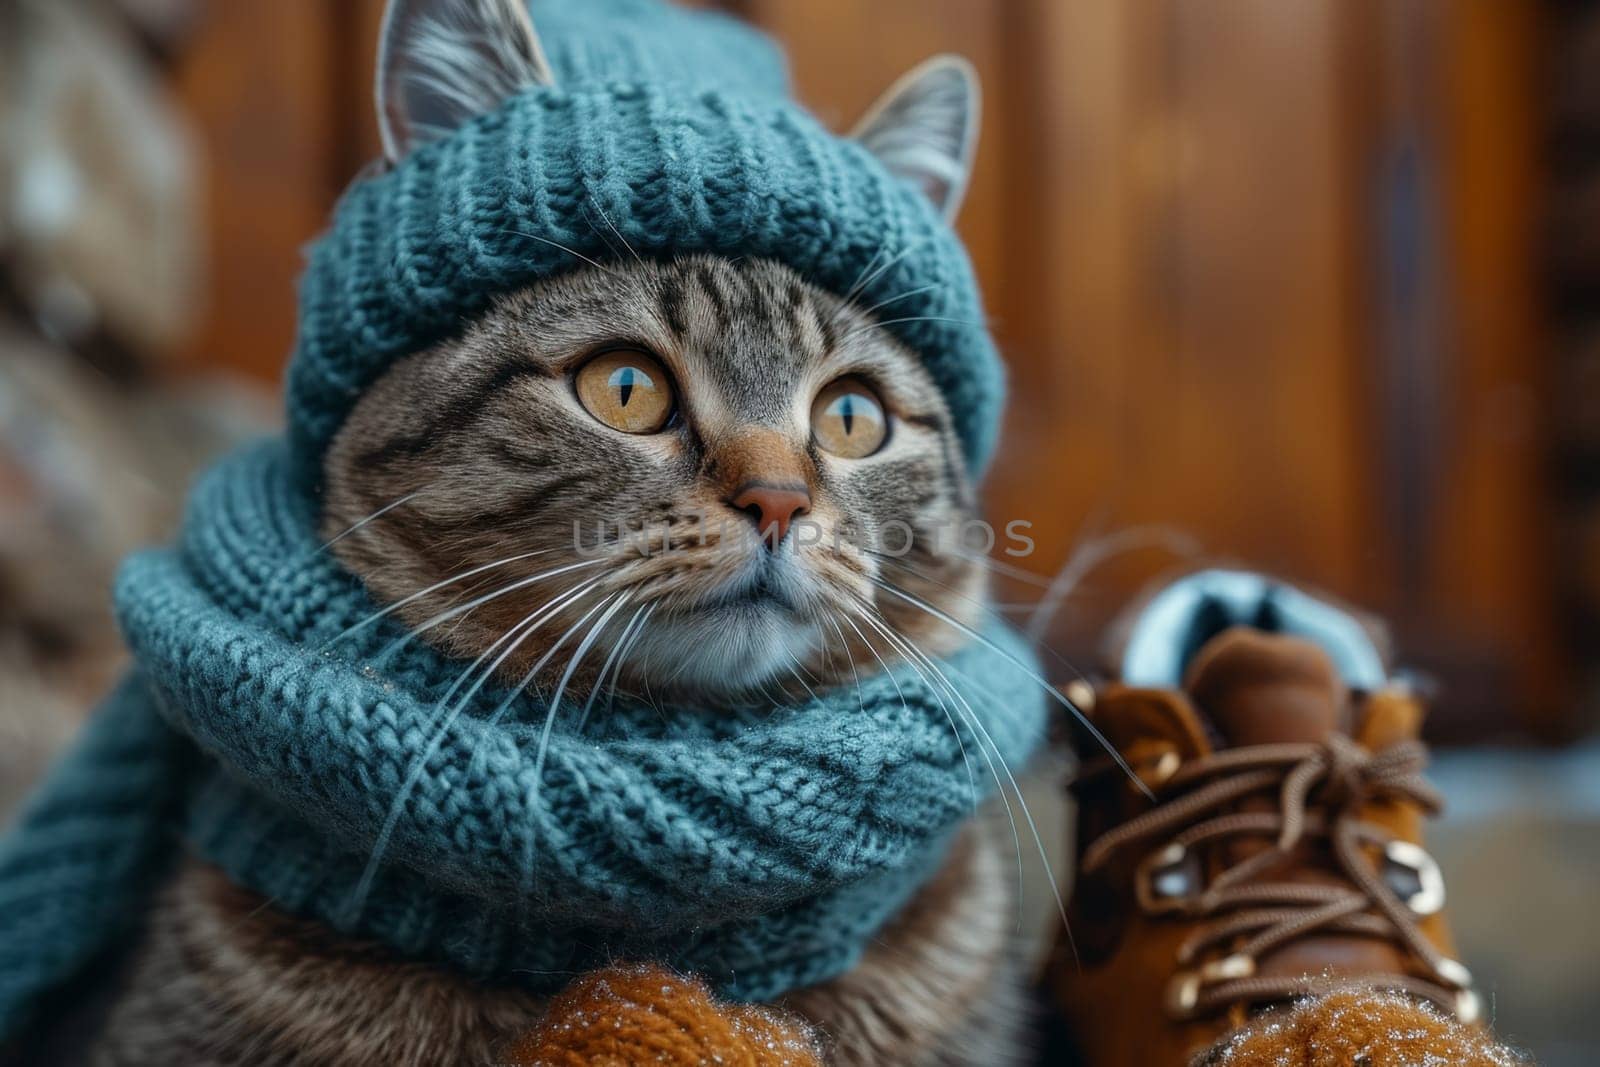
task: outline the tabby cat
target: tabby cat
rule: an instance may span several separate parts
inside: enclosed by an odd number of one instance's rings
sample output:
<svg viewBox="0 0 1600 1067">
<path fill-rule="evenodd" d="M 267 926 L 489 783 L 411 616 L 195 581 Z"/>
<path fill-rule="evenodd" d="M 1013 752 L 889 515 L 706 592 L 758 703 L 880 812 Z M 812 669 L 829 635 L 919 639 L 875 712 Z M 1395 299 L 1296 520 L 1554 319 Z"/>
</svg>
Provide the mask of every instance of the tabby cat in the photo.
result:
<svg viewBox="0 0 1600 1067">
<path fill-rule="evenodd" d="M 877 324 L 893 311 L 820 289 L 778 263 L 704 256 L 643 260 L 618 241 L 615 256 L 501 298 L 453 339 L 399 361 L 362 397 L 324 460 L 325 532 L 337 557 L 424 639 L 460 658 L 490 665 L 501 679 L 585 699 L 600 716 L 611 693 L 729 705 L 849 682 L 896 659 L 946 652 L 979 617 L 986 571 L 951 533 L 974 516 L 974 493 L 944 398 L 915 354 Z M 541 998 L 399 959 L 287 915 L 195 861 L 171 882 L 92 1055 L 97 1063 L 482 1063 L 541 1018 Z M 1011 950 L 1013 885 L 997 846 L 970 826 L 934 878 L 848 975 L 786 997 L 782 1006 L 815 1023 L 837 1064 L 1003 1064 L 1020 1051 L 1020 1009 Z M 391 163 L 550 73 L 521 0 L 416 0 L 391 4 L 379 55 L 379 121 Z M 976 86 L 966 63 L 938 58 L 896 84 L 855 133 L 891 170 L 920 185 L 948 217 L 956 212 L 971 163 L 977 118 Z"/>
</svg>

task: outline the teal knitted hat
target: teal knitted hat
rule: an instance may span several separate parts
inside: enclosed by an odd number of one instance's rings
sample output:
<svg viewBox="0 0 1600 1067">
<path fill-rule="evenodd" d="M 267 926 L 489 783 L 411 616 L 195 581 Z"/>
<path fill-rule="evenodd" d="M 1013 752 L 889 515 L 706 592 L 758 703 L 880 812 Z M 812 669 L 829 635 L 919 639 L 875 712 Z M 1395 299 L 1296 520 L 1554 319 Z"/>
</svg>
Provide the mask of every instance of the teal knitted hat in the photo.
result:
<svg viewBox="0 0 1600 1067">
<path fill-rule="evenodd" d="M 896 176 L 863 145 L 827 131 L 789 96 L 782 55 L 767 37 L 724 16 L 680 9 L 656 0 L 535 0 L 530 6 L 555 84 L 528 88 L 347 190 L 328 232 L 315 243 L 300 288 L 300 332 L 288 379 L 288 424 L 298 464 L 313 480 L 323 452 L 360 394 L 396 359 L 447 338 L 496 295 L 583 265 L 631 254 L 660 257 L 699 252 L 778 260 L 822 288 L 893 308 L 883 324 L 919 354 L 946 395 L 971 471 L 981 472 L 995 444 L 1004 382 L 968 257 L 940 211 L 911 182 Z"/>
</svg>

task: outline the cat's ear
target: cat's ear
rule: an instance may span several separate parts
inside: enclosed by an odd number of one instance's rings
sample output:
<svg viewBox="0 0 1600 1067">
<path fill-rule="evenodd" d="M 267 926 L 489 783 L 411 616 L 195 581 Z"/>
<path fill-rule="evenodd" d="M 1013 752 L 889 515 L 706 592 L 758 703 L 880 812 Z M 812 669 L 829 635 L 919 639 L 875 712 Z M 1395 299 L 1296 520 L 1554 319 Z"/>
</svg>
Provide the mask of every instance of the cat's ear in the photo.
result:
<svg viewBox="0 0 1600 1067">
<path fill-rule="evenodd" d="M 916 183 L 948 220 L 956 216 L 968 183 L 977 142 L 980 118 L 980 92 L 977 74 L 970 62 L 957 55 L 941 55 L 928 59 L 903 76 L 878 99 L 852 134 L 893 173 Z"/>
<path fill-rule="evenodd" d="M 494 109 L 510 96 L 526 88 L 553 84 L 553 79 L 524 0 L 389 0 L 383 19 L 378 50 L 375 91 L 378 123 L 386 160 L 395 164 L 421 145 L 443 137 L 477 115 Z"/>
</svg>

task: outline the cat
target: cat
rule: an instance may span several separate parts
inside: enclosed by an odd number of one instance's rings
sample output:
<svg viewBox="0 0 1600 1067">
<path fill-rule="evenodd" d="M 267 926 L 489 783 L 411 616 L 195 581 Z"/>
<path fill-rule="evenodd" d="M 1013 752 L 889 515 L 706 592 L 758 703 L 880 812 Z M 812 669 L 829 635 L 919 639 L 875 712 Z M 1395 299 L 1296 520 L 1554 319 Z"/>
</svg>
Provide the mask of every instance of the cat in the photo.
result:
<svg viewBox="0 0 1600 1067">
<path fill-rule="evenodd" d="M 894 311 L 820 288 L 776 261 L 712 256 L 638 257 L 617 234 L 613 256 L 500 297 L 452 338 L 400 360 L 361 396 L 323 460 L 323 532 L 334 555 L 424 640 L 459 659 L 490 663 L 499 679 L 591 701 L 598 716 L 612 695 L 736 706 L 837 686 L 911 656 L 940 656 L 979 623 L 986 588 L 984 564 L 949 534 L 977 517 L 976 495 L 946 401 L 916 353 L 878 324 Z M 168 883 L 89 1055 L 93 1063 L 482 1063 L 539 1020 L 544 1000 L 515 987 L 480 984 L 292 916 L 192 859 Z M 1025 1049 L 1020 969 L 1014 955 L 1013 879 L 996 844 L 976 821 L 962 832 L 941 868 L 847 974 L 781 999 L 780 1005 L 816 1025 L 837 1064 L 1007 1064 Z M 391 165 L 523 88 L 553 78 L 523 0 L 396 0 L 386 15 L 378 69 L 380 132 Z M 856 130 L 859 141 L 953 218 L 970 173 L 978 114 L 976 83 L 964 62 L 939 58 L 899 81 Z"/>
</svg>

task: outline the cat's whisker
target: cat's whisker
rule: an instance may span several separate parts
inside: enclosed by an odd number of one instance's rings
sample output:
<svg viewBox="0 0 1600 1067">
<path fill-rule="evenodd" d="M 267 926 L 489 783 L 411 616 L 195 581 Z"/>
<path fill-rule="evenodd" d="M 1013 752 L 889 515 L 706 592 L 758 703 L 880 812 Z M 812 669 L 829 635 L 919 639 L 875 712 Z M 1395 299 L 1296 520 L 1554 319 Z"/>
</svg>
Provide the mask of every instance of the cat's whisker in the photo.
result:
<svg viewBox="0 0 1600 1067">
<path fill-rule="evenodd" d="M 839 305 L 831 322 L 836 322 L 838 317 L 844 313 L 864 285 L 869 284 L 872 279 L 869 277 L 876 268 L 879 259 L 885 252 L 888 246 L 885 242 L 879 246 L 867 263 L 861 270 L 841 298 Z"/>
<path fill-rule="evenodd" d="M 1101 563 L 1123 553 L 1149 547 L 1163 547 L 1176 556 L 1191 557 L 1200 552 L 1198 539 L 1168 525 L 1149 525 L 1129 528 L 1083 542 L 1056 574 L 1044 592 L 1025 632 L 1030 641 L 1036 644 L 1042 640 L 1060 607 L 1081 581 Z"/>
<path fill-rule="evenodd" d="M 630 639 L 634 629 L 650 610 L 653 605 L 646 603 L 640 605 L 619 635 L 601 666 L 580 713 L 577 728 L 581 731 L 588 718 L 592 708 L 605 683 L 605 679 Z"/>
<path fill-rule="evenodd" d="M 589 198 L 589 203 L 600 216 L 610 230 L 629 253 L 637 264 L 644 266 L 644 260 L 622 234 L 608 215 L 591 194 Z"/>
<path fill-rule="evenodd" d="M 450 718 L 441 728 L 441 735 L 469 703 L 489 677 L 493 675 L 508 656 L 546 619 L 591 589 L 602 580 L 603 576 L 592 579 L 565 595 L 542 614 L 538 622 L 528 629 L 485 670 L 481 674 L 470 690 L 458 701 L 451 713 Z M 592 607 L 563 633 L 541 656 L 488 718 L 485 723 L 485 732 L 491 731 L 573 632 L 617 594 L 610 594 Z M 467 772 L 469 780 L 477 771 L 483 755 L 480 751 L 475 753 Z"/>
<path fill-rule="evenodd" d="M 457 679 L 436 706 L 434 714 L 448 702 L 459 687 L 498 645 L 520 629 L 522 633 L 485 669 L 481 671 L 470 689 L 454 705 L 446 718 L 435 731 L 426 750 L 412 765 L 412 769 L 391 807 L 366 868 L 349 905 L 353 912 L 359 910 L 365 900 L 406 798 L 452 725 L 486 682 L 512 653 L 548 619 L 603 580 L 603 575 L 583 584 L 546 605 L 538 614 L 538 618 L 527 617 L 482 654 Z M 486 722 L 486 730 L 492 729 L 533 677 L 572 631 L 604 604 L 604 599 L 576 623 L 553 645 Z M 469 779 L 476 773 L 482 754 L 476 751 L 466 774 Z"/>
<path fill-rule="evenodd" d="M 950 554 L 965 561 L 984 567 L 992 573 L 1002 575 L 1024 584 L 1031 585 L 1043 590 L 1049 588 L 1050 580 L 1031 571 L 1004 562 L 987 555 L 963 551 L 958 547 L 954 547 L 949 550 Z M 881 558 L 896 558 L 883 553 L 875 552 Z"/>
<path fill-rule="evenodd" d="M 1060 578 L 1060 572 L 1052 578 L 1046 578 L 1034 572 L 1006 563 L 991 556 L 963 551 L 957 546 L 950 550 L 952 554 L 968 562 L 985 567 L 992 573 L 1001 575 L 1048 592 Z M 1161 546 L 1162 530 L 1171 541 L 1166 545 L 1175 555 L 1186 556 L 1197 554 L 1200 548 L 1198 541 L 1174 528 L 1161 526 L 1135 527 L 1134 529 L 1147 531 L 1151 546 Z M 1089 568 L 1090 569 L 1117 553 L 1113 552 L 1099 556 Z M 879 552 L 873 552 L 879 559 L 894 559 L 895 557 Z M 1116 550 L 1127 551 L 1144 545 L 1133 545 Z"/>
<path fill-rule="evenodd" d="M 1030 829 L 1040 860 L 1047 884 L 1064 928 L 1069 927 L 1069 923 L 1065 901 L 1053 871 L 1049 854 L 1045 848 L 1035 820 L 1017 781 L 1007 766 L 1006 773 L 1017 796 L 1018 804 Z M 952 665 L 947 665 L 952 672 L 972 687 L 975 694 L 981 692 L 981 688 L 967 675 Z M 982 725 L 975 711 L 971 711 L 975 727 L 987 734 L 987 730 Z M 1072 935 L 1068 932 L 1069 941 Z M 1075 944 L 1073 950 L 1076 955 Z"/>
<path fill-rule="evenodd" d="M 896 558 L 887 556 L 878 556 L 881 563 L 897 566 L 920 580 L 937 585 L 970 604 L 991 618 L 1001 622 L 1007 622 L 992 603 L 969 595 L 958 588 Z M 1041 643 L 1035 643 L 1036 650 L 1046 654 L 1077 678 L 1084 679 L 1083 672 L 1073 663 L 1054 649 Z M 1034 605 L 1024 605 L 1023 610 L 1031 610 Z"/>
<path fill-rule="evenodd" d="M 853 284 L 842 299 L 840 306 L 833 321 L 837 323 L 837 317 L 850 307 L 852 300 L 885 273 L 925 244 L 932 238 L 925 237 L 911 242 L 897 254 L 891 257 L 881 265 L 867 272 Z M 874 263 L 878 257 L 876 253 L 873 258 Z"/>
<path fill-rule="evenodd" d="M 644 630 L 658 605 L 652 602 L 647 609 L 635 632 L 627 638 L 627 642 L 623 647 L 612 673 L 611 687 L 607 693 L 607 708 L 614 708 L 617 687 L 620 683 L 622 667 L 633 648 L 643 636 Z"/>
<path fill-rule="evenodd" d="M 498 577 L 492 573 L 480 575 L 469 581 L 453 593 L 458 601 L 471 598 L 492 589 Z"/>
<path fill-rule="evenodd" d="M 603 575 L 583 583 L 551 604 L 541 615 L 537 623 L 517 638 L 515 642 L 503 651 L 487 669 L 481 672 L 477 680 L 462 699 L 462 706 L 471 701 L 486 682 L 498 673 L 504 663 L 538 627 L 586 594 L 603 580 Z M 487 721 L 490 726 L 496 723 L 529 683 L 561 646 L 565 634 L 542 655 L 515 689 L 501 703 Z M 606 602 L 603 598 L 600 604 L 590 609 L 589 614 Z M 475 756 L 472 766 L 476 767 L 479 763 Z M 579 624 L 587 618 L 587 614 L 579 620 Z"/>
<path fill-rule="evenodd" d="M 922 610 L 934 618 L 1000 655 L 1043 690 L 1051 699 L 1069 711 L 1074 718 L 1107 753 L 1135 786 L 1151 800 L 1156 799 L 1142 779 L 1135 774 L 1122 755 L 1108 740 L 1080 708 L 1023 661 L 966 624 L 918 598 L 881 579 L 872 578 L 873 585 Z"/>
<path fill-rule="evenodd" d="M 613 593 L 606 596 L 590 608 L 559 637 L 540 657 L 485 721 L 485 735 L 494 728 L 570 636 L 609 601 L 621 594 Z M 468 704 L 487 679 L 497 672 L 501 663 L 537 628 L 537 623 L 503 653 L 479 678 L 472 688 L 457 705 L 452 718 Z M 603 580 L 602 576 L 591 580 L 563 598 L 560 604 L 554 605 L 540 620 L 540 624 L 551 615 L 573 602 Z M 466 774 L 469 780 L 478 772 L 483 756 L 481 749 L 474 753 Z M 553 716 L 555 708 L 552 703 L 548 714 Z"/>
<path fill-rule="evenodd" d="M 815 684 L 820 686 L 824 685 L 823 681 L 807 664 L 803 662 L 792 649 L 789 653 L 791 659 L 800 669 L 803 673 L 805 677 Z M 824 639 L 823 644 L 824 649 L 826 649 L 826 643 Z"/>
<path fill-rule="evenodd" d="M 407 634 L 392 641 L 377 655 L 380 661 L 385 660 L 401 648 L 426 632 L 443 623 L 459 617 L 487 603 L 554 577 L 584 568 L 601 565 L 605 560 L 585 560 L 555 568 L 515 581 L 474 599 L 465 604 L 444 611 L 410 630 Z"/>
<path fill-rule="evenodd" d="M 449 702 L 460 687 L 476 674 L 476 680 L 456 703 L 432 744 L 436 746 L 456 719 L 472 701 L 489 679 L 495 676 L 508 658 L 548 620 L 591 590 L 603 580 L 603 576 L 592 579 L 550 600 L 496 640 L 467 668 L 458 677 L 441 699 L 439 707 Z M 507 641 L 511 642 L 488 666 L 479 670 L 485 660 Z M 480 753 L 475 753 L 468 774 L 476 773 Z"/>
<path fill-rule="evenodd" d="M 548 549 L 520 554 L 477 566 L 450 576 L 388 605 L 353 624 L 323 644 L 323 651 L 376 622 L 402 609 L 409 604 L 448 586 L 498 568 L 533 557 L 546 554 L 554 549 Z"/>
<path fill-rule="evenodd" d="M 812 703 L 818 703 L 818 696 L 807 683 L 800 673 L 803 666 L 793 652 L 785 648 L 785 652 L 789 657 L 792 664 L 787 668 L 808 695 Z"/>
<path fill-rule="evenodd" d="M 691 665 L 686 658 L 680 660 L 671 672 L 662 681 L 666 683 L 670 692 L 679 679 L 688 671 Z M 646 692 L 650 693 L 649 679 L 645 679 Z"/>
<path fill-rule="evenodd" d="M 641 681 L 643 689 L 643 697 L 652 709 L 656 711 L 657 716 L 664 719 L 664 713 L 650 684 L 650 680 L 648 676 L 642 676 Z"/>
<path fill-rule="evenodd" d="M 535 234 L 513 228 L 507 231 L 522 237 L 549 245 L 567 253 L 608 275 L 617 276 L 617 272 L 595 260 L 563 244 Z"/>
<path fill-rule="evenodd" d="M 617 611 L 628 603 L 632 594 L 626 591 L 613 594 L 594 606 L 565 633 L 557 643 L 557 647 L 591 616 L 607 604 L 608 599 L 612 601 L 576 647 L 550 699 L 536 753 L 532 776 L 532 800 L 529 807 L 533 810 L 542 787 L 544 770 L 551 736 L 565 690 L 586 653 Z M 524 893 L 531 891 L 536 822 L 531 822 L 525 840 L 522 861 Z"/>
<path fill-rule="evenodd" d="M 429 715 L 428 724 L 432 732 L 427 747 L 412 760 L 405 779 L 391 804 L 375 841 L 366 866 L 347 904 L 347 911 L 352 917 L 364 904 L 406 802 L 426 768 L 456 720 L 485 682 L 526 638 L 563 607 L 602 580 L 595 578 L 573 590 L 559 596 L 529 614 L 490 645 L 460 674 L 441 697 Z M 488 667 L 483 669 L 469 691 L 451 707 L 450 712 L 440 721 L 441 714 L 464 683 L 507 641 L 512 642 Z"/>
<path fill-rule="evenodd" d="M 489 724 L 497 723 L 527 688 L 533 684 L 543 669 L 563 646 L 568 638 L 597 611 L 620 594 L 612 593 L 603 598 L 589 609 L 556 640 L 524 674 L 517 684 L 496 708 L 488 720 Z"/>
<path fill-rule="evenodd" d="M 848 332 L 840 341 L 841 345 L 855 337 L 888 326 L 921 322 L 939 322 L 963 325 L 986 330 L 989 324 L 981 321 L 959 317 L 929 316 L 910 316 L 871 322 Z"/>
<path fill-rule="evenodd" d="M 860 316 L 869 317 L 875 312 L 900 301 L 935 290 L 946 287 L 944 283 L 931 283 L 899 294 L 859 311 Z"/>
<path fill-rule="evenodd" d="M 1163 524 L 1131 528 L 1084 542 L 1052 580 L 1044 596 L 1036 603 L 999 604 L 973 598 L 955 587 L 893 556 L 875 553 L 880 562 L 899 567 L 923 581 L 938 585 L 997 619 L 1002 610 L 1029 611 L 1031 622 L 1025 634 L 1033 645 L 1081 679 L 1083 675 L 1079 668 L 1044 642 L 1050 616 L 1040 621 L 1039 612 L 1045 609 L 1045 603 L 1053 597 L 1049 610 L 1052 614 L 1087 575 L 1102 563 L 1122 553 L 1148 547 L 1165 547 L 1175 555 L 1190 556 L 1199 552 L 1199 541 L 1179 530 Z"/>
<path fill-rule="evenodd" d="M 993 750 L 995 758 L 1004 772 L 1033 838 L 1050 889 L 1059 914 L 1065 924 L 1067 917 L 1065 903 L 1051 868 L 1050 860 L 1037 825 L 1018 782 L 1003 755 L 977 713 L 960 690 L 951 683 L 944 667 L 964 680 L 977 696 L 983 689 L 952 664 L 946 663 L 943 667 L 904 634 L 899 634 L 903 647 L 916 654 L 942 682 L 965 712 L 965 720 L 980 740 L 980 752 L 985 743 Z M 1014 816 L 1005 797 L 1005 788 L 1001 786 L 999 792 L 1011 818 L 1013 833 L 1017 830 Z M 1019 883 L 1022 877 L 1020 840 L 1017 840 L 1017 850 Z M 882 620 L 884 627 L 888 626 L 887 620 Z"/>
<path fill-rule="evenodd" d="M 905 696 L 896 676 L 871 641 L 856 624 L 849 611 L 845 610 L 839 614 L 858 636 L 877 661 L 893 685 L 903 711 L 907 706 Z M 966 768 L 970 784 L 976 794 L 976 778 L 963 740 L 947 710 L 946 715 L 949 720 Z M 918 670 L 919 677 L 923 677 L 915 664 L 907 662 L 914 670 Z M 942 697 L 935 691 L 935 696 L 942 701 Z"/>
<path fill-rule="evenodd" d="M 934 696 L 949 724 L 965 764 L 974 798 L 978 793 L 970 758 L 955 717 L 941 690 L 941 686 L 959 699 L 960 695 L 938 669 L 932 659 L 903 634 L 896 633 L 886 620 L 865 601 L 861 601 L 862 618 L 897 650 Z M 1004 765 L 1004 759 L 990 738 L 990 746 L 995 748 L 995 757 L 991 757 L 989 749 L 985 747 L 985 737 L 974 728 L 974 737 L 980 753 L 996 786 L 996 791 L 1007 814 L 1013 838 L 1019 885 L 1023 874 L 1022 846 L 1015 815 L 1003 781 L 996 767 L 996 757 Z M 931 680 L 919 665 L 919 661 L 935 673 L 940 681 Z M 961 717 L 973 729 L 973 717 L 969 714 Z"/>
<path fill-rule="evenodd" d="M 895 632 L 884 618 L 863 601 L 861 619 L 885 639 L 930 690 L 948 721 L 960 751 L 976 796 L 976 784 L 968 751 L 949 705 L 946 701 L 940 687 L 923 669 L 919 661 L 920 651 L 910 645 L 909 639 Z M 980 754 L 988 765 L 992 777 L 1003 794 L 1003 784 L 987 751 L 979 741 Z M 1020 853 L 1020 836 L 1017 837 L 1017 847 Z M 1009 805 L 1002 795 L 1002 802 Z"/>
<path fill-rule="evenodd" d="M 432 483 L 428 483 L 371 513 L 322 543 L 313 555 L 327 551 L 330 547 L 367 526 L 395 509 L 400 507 L 414 499 L 431 488 Z"/>
<path fill-rule="evenodd" d="M 633 594 L 627 590 L 615 595 L 616 599 L 603 613 L 575 649 L 549 701 L 553 719 L 554 710 L 558 707 L 567 687 L 586 654 L 616 613 L 632 600 Z"/>
<path fill-rule="evenodd" d="M 837 619 L 830 617 L 829 621 L 832 625 L 840 641 L 840 645 L 848 660 L 858 697 L 858 707 L 864 707 L 864 701 L 858 669 L 852 652 Z"/>
</svg>

